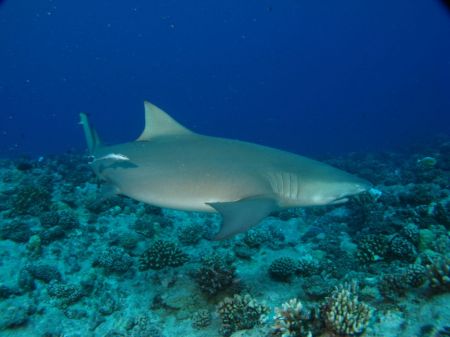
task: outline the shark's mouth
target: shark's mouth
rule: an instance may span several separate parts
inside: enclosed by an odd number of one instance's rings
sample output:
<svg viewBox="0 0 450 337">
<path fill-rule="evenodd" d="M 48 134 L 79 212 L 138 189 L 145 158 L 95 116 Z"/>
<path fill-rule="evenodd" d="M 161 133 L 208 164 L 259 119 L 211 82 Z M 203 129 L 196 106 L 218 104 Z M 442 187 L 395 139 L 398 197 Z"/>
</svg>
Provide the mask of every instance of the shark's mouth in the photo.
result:
<svg viewBox="0 0 450 337">
<path fill-rule="evenodd" d="M 349 200 L 348 196 L 344 196 L 337 198 L 330 202 L 330 204 L 334 205 L 335 204 L 340 204 L 345 203 Z"/>
</svg>

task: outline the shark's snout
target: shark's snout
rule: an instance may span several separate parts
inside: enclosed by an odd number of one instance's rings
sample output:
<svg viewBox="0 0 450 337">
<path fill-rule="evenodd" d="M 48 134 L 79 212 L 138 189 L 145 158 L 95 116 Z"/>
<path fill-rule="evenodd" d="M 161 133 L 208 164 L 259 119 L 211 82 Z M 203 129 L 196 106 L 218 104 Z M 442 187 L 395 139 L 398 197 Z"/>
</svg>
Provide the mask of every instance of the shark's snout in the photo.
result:
<svg viewBox="0 0 450 337">
<path fill-rule="evenodd" d="M 351 196 L 357 195 L 364 192 L 368 191 L 372 188 L 372 184 L 368 181 L 361 179 L 357 178 L 356 177 L 357 181 L 344 182 L 338 183 L 333 188 L 329 188 L 330 195 L 329 196 L 329 200 L 328 204 L 339 204 L 347 202 Z"/>
</svg>

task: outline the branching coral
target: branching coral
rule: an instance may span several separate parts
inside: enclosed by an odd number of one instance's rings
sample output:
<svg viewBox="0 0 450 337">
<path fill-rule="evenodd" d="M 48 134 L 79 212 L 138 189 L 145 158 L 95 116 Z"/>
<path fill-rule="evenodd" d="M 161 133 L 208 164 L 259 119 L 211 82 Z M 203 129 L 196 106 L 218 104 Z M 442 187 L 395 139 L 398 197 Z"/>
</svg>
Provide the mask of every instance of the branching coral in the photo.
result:
<svg viewBox="0 0 450 337">
<path fill-rule="evenodd" d="M 240 330 L 250 329 L 265 321 L 269 308 L 263 304 L 260 304 L 248 294 L 244 296 L 236 295 L 233 297 L 226 297 L 218 306 L 218 312 L 222 322 L 221 332 L 223 336 L 229 336 L 234 332 Z"/>
<path fill-rule="evenodd" d="M 313 337 L 312 332 L 313 328 L 312 325 L 318 323 L 315 313 L 306 310 L 298 299 L 294 298 L 285 303 L 283 303 L 281 308 L 275 308 L 274 324 L 272 327 L 272 336 L 281 337 Z"/>
<path fill-rule="evenodd" d="M 431 287 L 438 291 L 450 291 L 450 257 L 440 257 L 433 260 L 427 266 L 427 268 Z"/>
<path fill-rule="evenodd" d="M 355 336 L 361 334 L 367 326 L 372 316 L 372 309 L 367 305 L 359 301 L 356 294 L 357 290 L 357 283 L 353 283 L 337 287 L 326 300 L 321 309 L 321 311 L 326 327 L 334 333 L 340 336 Z"/>
</svg>

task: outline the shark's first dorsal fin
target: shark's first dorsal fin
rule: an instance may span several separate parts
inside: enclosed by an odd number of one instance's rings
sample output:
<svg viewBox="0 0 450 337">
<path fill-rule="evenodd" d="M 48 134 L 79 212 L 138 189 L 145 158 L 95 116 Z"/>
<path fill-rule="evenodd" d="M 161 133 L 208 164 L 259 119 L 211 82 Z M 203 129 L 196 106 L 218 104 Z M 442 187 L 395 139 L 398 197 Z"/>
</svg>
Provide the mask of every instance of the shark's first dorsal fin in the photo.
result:
<svg viewBox="0 0 450 337">
<path fill-rule="evenodd" d="M 194 133 L 183 126 L 176 121 L 165 112 L 146 100 L 144 103 L 145 109 L 145 125 L 144 129 L 142 133 L 136 141 L 146 141 L 158 136 L 169 135 L 192 134 Z"/>
</svg>

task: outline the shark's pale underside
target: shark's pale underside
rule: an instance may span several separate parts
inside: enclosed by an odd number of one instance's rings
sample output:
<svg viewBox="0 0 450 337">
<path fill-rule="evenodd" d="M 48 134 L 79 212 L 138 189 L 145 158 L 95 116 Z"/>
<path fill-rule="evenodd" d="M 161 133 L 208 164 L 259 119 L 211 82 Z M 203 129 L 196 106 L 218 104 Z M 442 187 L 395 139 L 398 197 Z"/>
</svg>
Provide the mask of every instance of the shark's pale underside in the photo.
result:
<svg viewBox="0 0 450 337">
<path fill-rule="evenodd" d="M 137 200 L 162 207 L 193 211 L 218 212 L 223 216 L 223 223 L 215 239 L 223 239 L 244 231 L 258 223 L 271 212 L 285 208 L 333 204 L 345 202 L 349 196 L 357 194 L 370 188 L 370 183 L 343 171 L 320 162 L 287 152 L 263 146 L 236 140 L 205 136 L 192 132 L 178 123 L 166 113 L 149 102 L 145 102 L 145 129 L 136 141 L 110 146 L 106 146 L 101 143 L 97 134 L 90 124 L 85 114 L 80 114 L 90 153 L 94 158 L 91 164 L 97 175 L 116 193 L 128 196 Z"/>
</svg>

